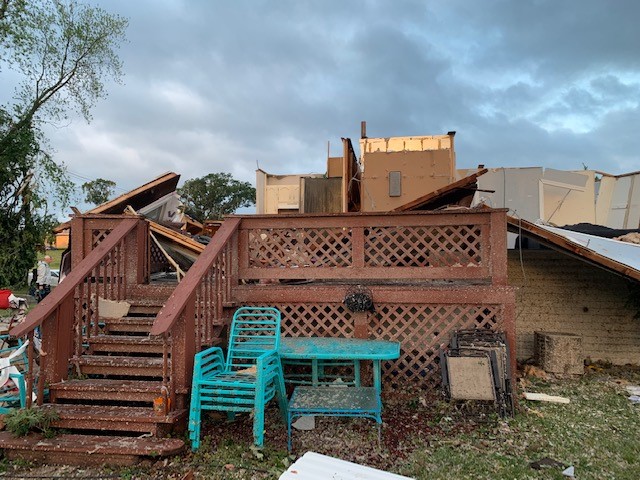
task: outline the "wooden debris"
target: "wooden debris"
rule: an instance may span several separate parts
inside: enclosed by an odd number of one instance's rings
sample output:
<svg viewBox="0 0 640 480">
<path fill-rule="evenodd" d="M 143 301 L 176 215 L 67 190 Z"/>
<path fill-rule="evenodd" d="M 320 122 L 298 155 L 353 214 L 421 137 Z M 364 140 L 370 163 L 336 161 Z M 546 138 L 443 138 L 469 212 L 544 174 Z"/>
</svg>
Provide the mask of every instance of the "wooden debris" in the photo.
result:
<svg viewBox="0 0 640 480">
<path fill-rule="evenodd" d="M 570 399 L 565 397 L 548 395 L 542 393 L 524 392 L 524 398 L 528 400 L 537 401 L 566 404 L 570 403 Z"/>
</svg>

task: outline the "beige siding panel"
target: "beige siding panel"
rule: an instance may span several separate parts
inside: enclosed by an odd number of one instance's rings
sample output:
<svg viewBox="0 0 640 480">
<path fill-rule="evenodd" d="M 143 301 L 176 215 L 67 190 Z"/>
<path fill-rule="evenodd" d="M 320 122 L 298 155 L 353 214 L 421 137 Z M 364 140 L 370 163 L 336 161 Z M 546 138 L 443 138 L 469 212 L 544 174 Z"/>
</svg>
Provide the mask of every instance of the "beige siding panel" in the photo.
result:
<svg viewBox="0 0 640 480">
<path fill-rule="evenodd" d="M 448 149 L 452 149 L 452 138 L 448 135 L 440 136 L 397 137 L 379 138 L 366 138 L 360 139 L 360 147 L 361 153 L 385 152 L 418 151 Z"/>
<path fill-rule="evenodd" d="M 450 184 L 454 179 L 453 166 L 453 159 L 450 150 L 428 150 L 426 151 L 411 151 L 396 153 L 377 152 L 368 154 L 363 158 L 364 168 L 362 179 L 363 196 L 362 201 L 362 211 L 370 212 L 377 211 L 389 211 L 406 204 L 424 195 Z M 389 180 L 390 172 L 400 172 L 401 180 L 401 191 L 399 196 L 390 197 L 389 192 Z"/>
<path fill-rule="evenodd" d="M 615 364 L 640 363 L 640 320 L 633 318 L 635 311 L 627 304 L 630 294 L 627 283 L 623 278 L 555 251 L 549 250 L 522 250 L 523 262 L 521 266 L 518 251 L 512 250 L 509 254 L 509 284 L 518 287 L 516 313 L 517 357 L 522 360 L 534 356 L 534 331 L 540 331 L 573 333 L 582 335 L 584 354 L 593 360 L 605 360 Z M 521 273 L 524 266 L 526 281 Z"/>
</svg>

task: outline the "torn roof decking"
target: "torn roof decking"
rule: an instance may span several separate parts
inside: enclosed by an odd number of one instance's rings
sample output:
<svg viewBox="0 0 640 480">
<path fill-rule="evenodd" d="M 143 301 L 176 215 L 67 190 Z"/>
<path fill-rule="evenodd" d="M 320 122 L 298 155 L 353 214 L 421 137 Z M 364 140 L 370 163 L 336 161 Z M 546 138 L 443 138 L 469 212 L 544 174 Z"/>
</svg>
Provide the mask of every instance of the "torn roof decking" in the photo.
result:
<svg viewBox="0 0 640 480">
<path fill-rule="evenodd" d="M 170 193 L 176 190 L 180 175 L 172 172 L 168 172 L 147 183 L 128 192 L 114 199 L 104 203 L 86 212 L 91 214 L 110 213 L 118 214 L 123 212 L 128 204 L 137 211 Z"/>
<path fill-rule="evenodd" d="M 640 246 L 633 244 L 563 229 L 535 224 L 523 219 L 507 216 L 508 230 L 513 233 L 521 234 L 544 245 L 575 257 L 594 265 L 630 279 L 640 282 Z"/>
<path fill-rule="evenodd" d="M 462 179 L 427 194 L 392 210 L 394 212 L 398 212 L 414 210 L 432 210 L 443 206 L 460 204 L 460 202 L 471 196 L 467 206 L 471 205 L 471 200 L 477 189 L 477 178 L 489 170 L 484 168 Z"/>
<path fill-rule="evenodd" d="M 131 206 L 136 211 L 148 205 L 170 193 L 176 190 L 180 175 L 173 172 L 168 172 L 112 200 L 108 201 L 89 210 L 84 214 L 119 214 L 123 213 L 127 206 Z M 70 228 L 70 222 L 66 222 L 57 226 L 54 230 L 55 234 Z"/>
<path fill-rule="evenodd" d="M 147 219 L 150 225 L 151 232 L 165 239 L 187 251 L 191 252 L 197 256 L 204 250 L 205 245 L 196 241 L 184 234 Z"/>
</svg>

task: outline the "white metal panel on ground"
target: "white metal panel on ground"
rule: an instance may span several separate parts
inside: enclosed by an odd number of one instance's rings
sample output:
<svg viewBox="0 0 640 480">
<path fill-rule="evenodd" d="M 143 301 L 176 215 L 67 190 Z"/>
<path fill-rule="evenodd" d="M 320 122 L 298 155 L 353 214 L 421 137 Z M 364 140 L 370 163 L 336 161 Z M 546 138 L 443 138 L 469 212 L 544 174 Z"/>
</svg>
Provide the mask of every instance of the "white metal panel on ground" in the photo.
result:
<svg viewBox="0 0 640 480">
<path fill-rule="evenodd" d="M 280 476 L 278 480 L 326 480 L 328 479 L 337 480 L 412 480 L 411 478 L 391 473 L 313 452 L 307 452 L 290 466 L 287 471 Z"/>
</svg>

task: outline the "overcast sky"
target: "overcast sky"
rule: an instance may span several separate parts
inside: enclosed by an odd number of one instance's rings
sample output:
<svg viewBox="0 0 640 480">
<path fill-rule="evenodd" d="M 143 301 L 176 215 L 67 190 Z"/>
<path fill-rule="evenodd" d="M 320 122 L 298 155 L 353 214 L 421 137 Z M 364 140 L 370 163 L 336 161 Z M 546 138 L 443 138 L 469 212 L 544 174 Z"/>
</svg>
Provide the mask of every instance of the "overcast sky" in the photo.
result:
<svg viewBox="0 0 640 480">
<path fill-rule="evenodd" d="M 214 172 L 230 172 L 235 178 L 255 184 L 256 165 L 270 173 L 325 172 L 328 140 L 335 155 L 341 153 L 340 137 L 350 137 L 357 146 L 361 120 L 366 120 L 369 137 L 436 135 L 456 130 L 457 167 L 543 166 L 564 169 L 596 169 L 616 174 L 639 170 L 640 2 L 633 0 L 516 1 L 512 0 L 370 0 L 366 1 L 240 0 L 86 0 L 129 19 L 128 41 L 120 50 L 124 65 L 124 84 L 108 86 L 109 97 L 96 105 L 91 125 L 78 118 L 66 127 L 47 131 L 58 160 L 64 161 L 72 173 L 91 179 L 100 177 L 116 181 L 120 194 L 170 170 L 182 174 L 182 181 Z"/>
</svg>

